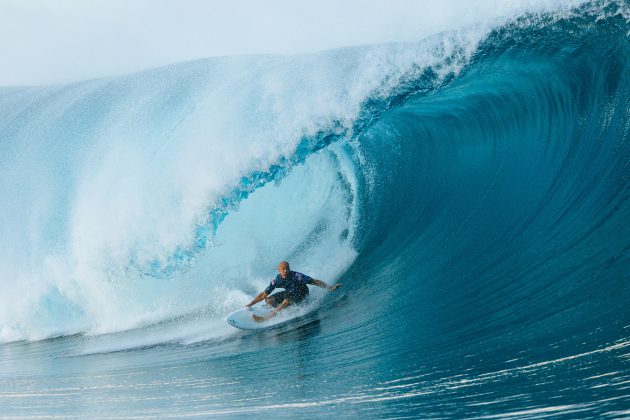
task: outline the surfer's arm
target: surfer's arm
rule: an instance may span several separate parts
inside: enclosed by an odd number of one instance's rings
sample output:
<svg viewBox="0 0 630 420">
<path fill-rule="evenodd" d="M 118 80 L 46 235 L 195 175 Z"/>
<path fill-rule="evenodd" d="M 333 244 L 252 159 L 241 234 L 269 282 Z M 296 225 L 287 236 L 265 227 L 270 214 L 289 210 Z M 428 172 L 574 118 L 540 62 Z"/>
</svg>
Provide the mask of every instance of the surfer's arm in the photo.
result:
<svg viewBox="0 0 630 420">
<path fill-rule="evenodd" d="M 248 304 L 245 306 L 249 308 L 252 306 L 265 299 L 268 295 L 265 291 L 262 291 Z"/>
<path fill-rule="evenodd" d="M 330 290 L 334 290 L 341 286 L 341 284 L 336 284 L 332 286 L 328 286 L 326 283 L 320 280 L 316 279 L 311 279 L 309 283 L 316 286 Z"/>
</svg>

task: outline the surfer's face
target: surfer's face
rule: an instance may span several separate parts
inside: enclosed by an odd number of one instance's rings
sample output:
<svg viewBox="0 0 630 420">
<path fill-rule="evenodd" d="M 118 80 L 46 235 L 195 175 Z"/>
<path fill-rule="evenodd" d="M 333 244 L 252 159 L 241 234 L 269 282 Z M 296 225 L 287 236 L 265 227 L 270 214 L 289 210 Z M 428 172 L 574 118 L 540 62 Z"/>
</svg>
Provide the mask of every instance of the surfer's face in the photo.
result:
<svg viewBox="0 0 630 420">
<path fill-rule="evenodd" d="M 286 279 L 289 273 L 289 268 L 288 264 L 280 264 L 278 267 L 278 271 L 280 274 L 282 278 Z"/>
</svg>

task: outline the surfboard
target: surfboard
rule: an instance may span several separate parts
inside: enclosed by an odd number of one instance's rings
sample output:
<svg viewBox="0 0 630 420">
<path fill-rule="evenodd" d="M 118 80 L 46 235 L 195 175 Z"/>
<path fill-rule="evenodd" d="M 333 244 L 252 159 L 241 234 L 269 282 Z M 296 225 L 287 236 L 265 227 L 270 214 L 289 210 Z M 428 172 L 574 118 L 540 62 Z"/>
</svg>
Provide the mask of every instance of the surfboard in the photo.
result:
<svg viewBox="0 0 630 420">
<path fill-rule="evenodd" d="M 268 305 L 254 305 L 251 309 L 243 308 L 235 311 L 227 315 L 225 319 L 227 323 L 237 328 L 245 330 L 254 330 L 267 328 L 277 323 L 276 317 L 266 321 L 258 322 L 254 320 L 253 315 L 255 314 L 260 316 L 264 316 L 270 313 L 274 308 Z"/>
</svg>

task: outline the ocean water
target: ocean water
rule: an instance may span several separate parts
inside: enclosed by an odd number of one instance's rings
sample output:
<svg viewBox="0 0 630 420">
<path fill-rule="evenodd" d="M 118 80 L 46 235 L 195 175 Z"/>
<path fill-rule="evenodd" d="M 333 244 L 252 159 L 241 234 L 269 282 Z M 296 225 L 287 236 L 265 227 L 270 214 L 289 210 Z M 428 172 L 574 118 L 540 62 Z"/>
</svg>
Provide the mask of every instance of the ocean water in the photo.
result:
<svg viewBox="0 0 630 420">
<path fill-rule="evenodd" d="M 226 57 L 182 63 L 124 76 L 54 86 L 0 87 L 0 418 L 97 417 L 117 418 L 196 417 L 314 418 L 324 416 L 391 418 L 619 418 L 630 417 L 630 7 L 624 1 L 598 1 L 523 13 L 491 23 L 447 31 L 416 42 L 352 47 L 306 55 Z M 222 318 L 245 304 L 270 281 L 280 260 L 290 260 L 293 269 L 344 287 L 329 293 L 312 289 L 312 300 L 289 321 L 261 333 L 232 329 Z"/>
</svg>

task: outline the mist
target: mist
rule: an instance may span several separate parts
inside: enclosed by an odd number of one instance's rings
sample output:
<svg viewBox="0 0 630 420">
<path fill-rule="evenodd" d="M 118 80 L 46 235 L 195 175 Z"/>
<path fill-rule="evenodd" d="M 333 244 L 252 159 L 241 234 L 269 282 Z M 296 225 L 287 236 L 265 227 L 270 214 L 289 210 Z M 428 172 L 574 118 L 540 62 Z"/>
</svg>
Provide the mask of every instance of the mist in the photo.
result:
<svg viewBox="0 0 630 420">
<path fill-rule="evenodd" d="M 120 0 L 83 2 L 70 0 L 51 1 L 39 0 L 0 0 L 0 54 L 3 64 L 0 68 L 0 86 L 66 83 L 79 80 L 118 75 L 172 63 L 215 56 L 250 54 L 296 54 L 354 45 L 417 40 L 435 33 L 468 25 L 482 24 L 529 10 L 545 9 L 560 2 L 548 0 L 475 0 L 467 2 L 448 0 L 434 2 L 418 0 L 366 1 L 307 0 L 303 1 L 275 0 L 262 2 L 250 0 L 218 1 L 186 0 L 175 2 L 164 0 L 138 0 L 131 2 Z M 579 1 L 560 1 L 568 7 Z"/>
</svg>

